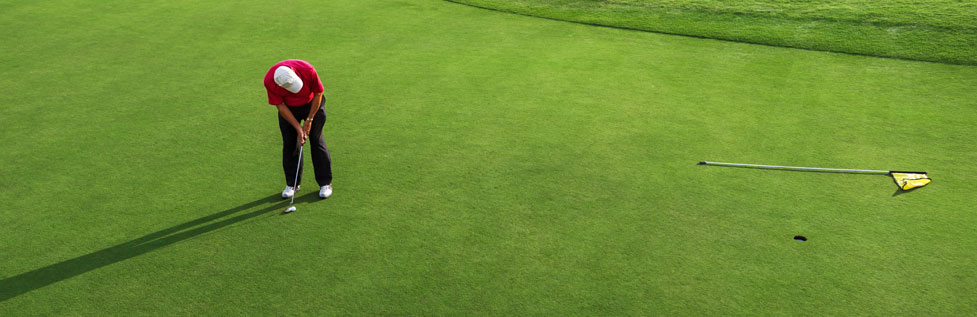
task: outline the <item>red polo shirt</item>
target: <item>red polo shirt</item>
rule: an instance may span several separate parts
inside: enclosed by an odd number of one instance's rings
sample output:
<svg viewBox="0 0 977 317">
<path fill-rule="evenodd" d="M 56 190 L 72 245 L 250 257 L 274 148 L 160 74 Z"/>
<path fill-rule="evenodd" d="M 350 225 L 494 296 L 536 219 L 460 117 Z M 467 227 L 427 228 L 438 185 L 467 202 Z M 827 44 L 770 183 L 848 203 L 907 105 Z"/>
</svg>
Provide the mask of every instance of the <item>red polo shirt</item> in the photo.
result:
<svg viewBox="0 0 977 317">
<path fill-rule="evenodd" d="M 267 91 L 269 104 L 273 105 L 284 104 L 291 107 L 301 106 L 312 101 L 315 93 L 320 93 L 324 91 L 323 86 L 317 73 L 313 66 L 307 62 L 302 60 L 285 60 L 273 65 L 264 78 L 264 85 Z M 281 66 L 285 66 L 290 68 L 300 77 L 303 82 L 303 88 L 294 94 L 276 84 L 274 80 L 274 74 L 276 69 Z"/>
</svg>

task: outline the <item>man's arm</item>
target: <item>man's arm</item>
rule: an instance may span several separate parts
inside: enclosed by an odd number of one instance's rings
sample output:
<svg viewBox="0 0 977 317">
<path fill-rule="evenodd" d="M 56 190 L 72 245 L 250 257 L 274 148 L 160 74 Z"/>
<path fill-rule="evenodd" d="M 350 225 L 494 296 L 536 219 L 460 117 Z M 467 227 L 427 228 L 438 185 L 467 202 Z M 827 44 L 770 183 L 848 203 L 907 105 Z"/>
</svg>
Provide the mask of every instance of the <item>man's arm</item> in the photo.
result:
<svg viewBox="0 0 977 317">
<path fill-rule="evenodd" d="M 305 120 L 303 128 L 304 133 L 307 135 L 310 131 L 312 122 L 316 114 L 320 107 L 321 101 L 323 97 L 323 93 L 315 93 L 311 103 L 311 108 L 308 116 Z"/>
<path fill-rule="evenodd" d="M 295 128 L 298 134 L 299 142 L 300 145 L 304 145 L 306 141 L 307 134 L 307 130 L 303 129 L 291 112 L 284 103 L 276 105 L 275 104 L 281 116 L 286 119 L 287 122 Z"/>
</svg>

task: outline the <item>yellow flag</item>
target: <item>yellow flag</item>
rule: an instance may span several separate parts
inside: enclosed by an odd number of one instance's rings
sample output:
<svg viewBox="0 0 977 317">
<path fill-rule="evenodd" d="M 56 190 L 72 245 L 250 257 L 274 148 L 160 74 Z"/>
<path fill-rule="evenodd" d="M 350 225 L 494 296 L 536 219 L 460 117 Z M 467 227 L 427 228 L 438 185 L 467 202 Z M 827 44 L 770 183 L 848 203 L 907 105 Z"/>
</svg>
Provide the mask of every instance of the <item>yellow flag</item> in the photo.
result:
<svg viewBox="0 0 977 317">
<path fill-rule="evenodd" d="M 926 173 L 914 172 L 898 172 L 892 171 L 890 174 L 899 187 L 903 190 L 910 190 L 915 188 L 922 187 L 930 183 L 931 180 Z"/>
</svg>

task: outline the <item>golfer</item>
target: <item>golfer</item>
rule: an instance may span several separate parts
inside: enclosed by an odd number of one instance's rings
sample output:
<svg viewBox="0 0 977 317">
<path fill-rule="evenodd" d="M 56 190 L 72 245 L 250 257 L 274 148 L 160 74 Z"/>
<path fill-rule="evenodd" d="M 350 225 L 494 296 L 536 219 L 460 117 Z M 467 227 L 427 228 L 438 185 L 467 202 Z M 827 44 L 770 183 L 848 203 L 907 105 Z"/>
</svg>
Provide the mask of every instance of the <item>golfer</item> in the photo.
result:
<svg viewBox="0 0 977 317">
<path fill-rule="evenodd" d="M 326 119 L 324 89 L 316 70 L 308 62 L 301 60 L 284 60 L 271 67 L 265 76 L 264 81 L 269 103 L 277 108 L 279 125 L 283 141 L 282 164 L 287 185 L 282 193 L 282 199 L 292 198 L 300 188 L 302 174 L 299 172 L 296 180 L 296 171 L 300 163 L 299 148 L 305 144 L 307 137 L 311 143 L 311 152 L 316 181 L 320 186 L 319 197 L 324 199 L 332 195 L 332 184 L 331 158 L 322 134 L 323 126 Z"/>
</svg>

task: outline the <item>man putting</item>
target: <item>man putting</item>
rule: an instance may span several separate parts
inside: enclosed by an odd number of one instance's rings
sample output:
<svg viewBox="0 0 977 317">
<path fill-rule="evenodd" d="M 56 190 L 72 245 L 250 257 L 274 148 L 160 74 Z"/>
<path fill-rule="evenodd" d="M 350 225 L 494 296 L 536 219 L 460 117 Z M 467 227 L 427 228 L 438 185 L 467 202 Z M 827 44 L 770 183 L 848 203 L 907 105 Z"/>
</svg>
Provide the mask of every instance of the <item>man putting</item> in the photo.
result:
<svg viewBox="0 0 977 317">
<path fill-rule="evenodd" d="M 312 65 L 302 60 L 284 60 L 272 66 L 265 76 L 264 85 L 267 91 L 269 104 L 276 106 L 278 111 L 278 120 L 283 142 L 282 161 L 286 182 L 286 186 L 282 194 L 283 199 L 292 198 L 300 188 L 301 180 L 300 163 L 299 148 L 305 144 L 307 137 L 311 142 L 311 152 L 316 181 L 320 185 L 319 198 L 329 198 L 332 193 L 332 176 L 330 155 L 322 134 L 323 126 L 326 121 L 324 89 L 319 77 Z M 300 119 L 304 119 L 304 124 L 300 124 Z"/>
</svg>

